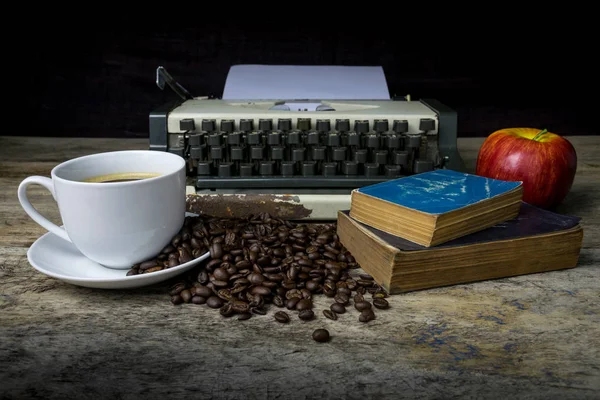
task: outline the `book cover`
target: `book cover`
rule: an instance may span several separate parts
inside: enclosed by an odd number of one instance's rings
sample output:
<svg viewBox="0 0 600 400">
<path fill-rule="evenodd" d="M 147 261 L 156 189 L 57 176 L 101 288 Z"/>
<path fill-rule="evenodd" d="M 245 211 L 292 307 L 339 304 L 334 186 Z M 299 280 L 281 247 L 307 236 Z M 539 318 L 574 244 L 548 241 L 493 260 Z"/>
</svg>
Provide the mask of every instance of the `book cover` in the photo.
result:
<svg viewBox="0 0 600 400">
<path fill-rule="evenodd" d="M 487 178 L 476 175 L 444 169 L 440 169 L 388 181 L 356 189 L 357 192 L 395 204 L 429 214 L 441 214 L 456 210 L 504 194 L 521 186 L 523 182 L 512 182 Z"/>
<path fill-rule="evenodd" d="M 459 246 L 466 246 L 480 243 L 513 239 L 567 230 L 578 225 L 580 221 L 580 217 L 559 214 L 522 202 L 519 213 L 516 218 L 500 223 L 486 229 L 463 236 L 438 245 L 432 248 L 423 246 L 356 221 L 359 225 L 372 232 L 390 245 L 402 251 L 433 250 Z M 349 216 L 349 210 L 343 210 L 342 213 Z"/>
</svg>

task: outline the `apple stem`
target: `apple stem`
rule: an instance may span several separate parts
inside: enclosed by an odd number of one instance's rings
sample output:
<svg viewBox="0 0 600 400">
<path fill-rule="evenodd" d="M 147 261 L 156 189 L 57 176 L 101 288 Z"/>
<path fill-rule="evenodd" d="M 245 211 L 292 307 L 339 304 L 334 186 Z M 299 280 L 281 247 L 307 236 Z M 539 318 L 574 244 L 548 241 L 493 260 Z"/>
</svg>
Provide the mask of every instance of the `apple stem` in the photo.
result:
<svg viewBox="0 0 600 400">
<path fill-rule="evenodd" d="M 532 140 L 536 141 L 544 134 L 548 132 L 547 129 L 544 129 L 538 133 Z"/>
</svg>

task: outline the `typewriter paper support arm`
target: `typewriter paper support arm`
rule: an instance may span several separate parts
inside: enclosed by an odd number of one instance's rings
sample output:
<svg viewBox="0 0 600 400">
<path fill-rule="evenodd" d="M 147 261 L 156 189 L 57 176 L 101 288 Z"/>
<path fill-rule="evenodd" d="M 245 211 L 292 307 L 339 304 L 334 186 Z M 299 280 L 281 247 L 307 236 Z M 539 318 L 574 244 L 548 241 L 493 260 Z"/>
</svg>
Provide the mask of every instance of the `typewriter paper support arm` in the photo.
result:
<svg viewBox="0 0 600 400">
<path fill-rule="evenodd" d="M 156 73 L 156 83 L 158 87 L 164 91 L 165 83 L 179 96 L 184 100 L 192 99 L 194 98 L 189 91 L 188 91 L 173 78 L 167 71 L 163 66 L 158 66 Z"/>
</svg>

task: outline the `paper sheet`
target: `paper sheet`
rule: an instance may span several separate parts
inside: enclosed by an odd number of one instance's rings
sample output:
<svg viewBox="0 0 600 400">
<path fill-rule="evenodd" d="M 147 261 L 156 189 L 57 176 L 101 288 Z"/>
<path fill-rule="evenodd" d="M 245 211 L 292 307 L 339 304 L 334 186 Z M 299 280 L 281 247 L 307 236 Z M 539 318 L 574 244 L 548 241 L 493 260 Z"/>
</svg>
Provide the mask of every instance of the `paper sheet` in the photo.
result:
<svg viewBox="0 0 600 400">
<path fill-rule="evenodd" d="M 300 99 L 323 100 L 391 100 L 383 68 L 378 66 L 311 66 L 267 65 L 235 65 L 230 68 L 222 97 L 225 100 L 296 100 Z"/>
</svg>

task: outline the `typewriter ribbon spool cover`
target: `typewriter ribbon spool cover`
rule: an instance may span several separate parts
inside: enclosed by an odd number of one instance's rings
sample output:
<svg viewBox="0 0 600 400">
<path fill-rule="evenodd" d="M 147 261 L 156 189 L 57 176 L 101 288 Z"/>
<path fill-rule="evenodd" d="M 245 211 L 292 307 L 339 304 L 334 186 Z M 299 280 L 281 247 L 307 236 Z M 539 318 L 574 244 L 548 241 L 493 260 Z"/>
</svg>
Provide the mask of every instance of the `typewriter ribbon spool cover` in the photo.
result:
<svg viewBox="0 0 600 400">
<path fill-rule="evenodd" d="M 213 215 L 238 217 L 267 210 L 272 214 L 291 219 L 336 220 L 338 210 L 349 208 L 351 189 L 439 168 L 465 170 L 456 147 L 456 112 L 433 98 L 413 101 L 409 98 L 391 99 L 383 68 L 376 66 L 315 66 L 237 65 L 230 68 L 221 98 L 189 97 L 163 105 L 150 113 L 150 150 L 175 152 L 187 160 L 189 180 L 188 193 L 194 212 L 209 212 Z"/>
</svg>

